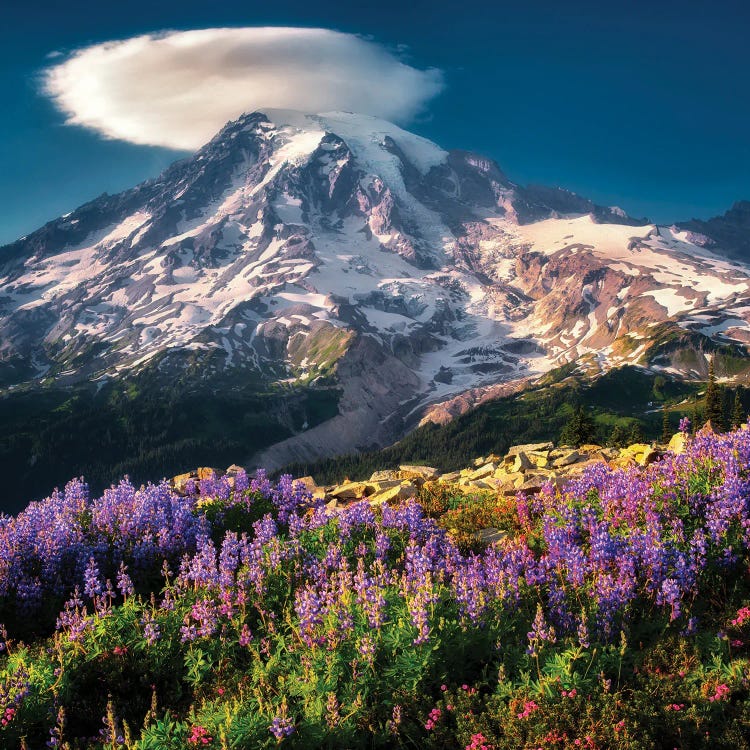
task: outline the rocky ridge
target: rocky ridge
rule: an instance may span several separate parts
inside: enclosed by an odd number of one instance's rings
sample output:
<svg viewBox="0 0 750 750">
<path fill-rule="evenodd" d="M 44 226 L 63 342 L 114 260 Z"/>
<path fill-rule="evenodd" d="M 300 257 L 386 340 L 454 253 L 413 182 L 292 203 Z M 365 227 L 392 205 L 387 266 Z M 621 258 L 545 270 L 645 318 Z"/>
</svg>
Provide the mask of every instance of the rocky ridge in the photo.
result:
<svg viewBox="0 0 750 750">
<path fill-rule="evenodd" d="M 676 432 L 667 444 L 635 443 L 619 449 L 589 443 L 580 447 L 556 446 L 550 441 L 511 447 L 504 456 L 492 454 L 475 458 L 471 466 L 458 471 L 444 472 L 426 465 L 402 465 L 397 469 L 380 470 L 373 473 L 368 480 L 352 481 L 346 479 L 339 484 L 319 486 L 311 476 L 295 478 L 312 496 L 325 502 L 330 509 L 346 508 L 351 503 L 367 500 L 372 505 L 396 503 L 418 496 L 421 490 L 437 486 L 450 488 L 458 494 L 493 493 L 499 496 L 514 496 L 519 492 L 529 495 L 538 493 L 547 482 L 559 487 L 594 465 L 603 463 L 612 469 L 639 465 L 646 466 L 670 451 L 678 454 L 684 452 L 687 438 L 683 432 Z M 175 476 L 170 483 L 179 494 L 192 489 L 190 483 L 225 475 L 231 487 L 240 467 L 233 465 L 224 472 L 205 467 Z"/>
</svg>

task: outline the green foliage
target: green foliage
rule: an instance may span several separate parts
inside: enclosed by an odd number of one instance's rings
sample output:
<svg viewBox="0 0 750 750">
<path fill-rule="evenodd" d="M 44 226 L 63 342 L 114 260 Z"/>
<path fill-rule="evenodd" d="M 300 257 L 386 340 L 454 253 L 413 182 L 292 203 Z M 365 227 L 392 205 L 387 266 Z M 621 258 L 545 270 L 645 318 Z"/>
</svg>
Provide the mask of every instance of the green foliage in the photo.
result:
<svg viewBox="0 0 750 750">
<path fill-rule="evenodd" d="M 596 427 L 592 442 L 604 443 L 609 441 L 614 430 L 626 430 L 621 444 L 659 438 L 662 426 L 660 415 L 653 410 L 655 378 L 641 369 L 630 367 L 617 368 L 592 382 L 571 375 L 573 365 L 549 372 L 536 387 L 522 393 L 486 403 L 442 426 L 430 423 L 418 428 L 391 447 L 331 458 L 314 463 L 298 463 L 283 468 L 296 476 L 312 475 L 320 483 L 337 482 L 344 478 L 365 479 L 375 470 L 395 468 L 402 463 L 424 463 L 448 471 L 464 467 L 475 457 L 492 453 L 504 453 L 511 445 L 557 439 L 572 413 L 572 403 L 587 406 Z M 657 389 L 664 399 L 681 401 L 695 393 L 696 385 L 662 378 Z"/>
<path fill-rule="evenodd" d="M 579 404 L 575 409 L 571 417 L 561 431 L 559 441 L 560 445 L 570 445 L 576 447 L 589 443 L 593 443 L 596 438 L 597 430 L 593 419 L 589 413 L 587 408 Z"/>
<path fill-rule="evenodd" d="M 715 431 L 722 431 L 725 427 L 724 390 L 716 381 L 713 357 L 709 365 L 709 376 L 705 399 L 706 411 L 706 417 L 712 424 Z"/>
<path fill-rule="evenodd" d="M 175 475 L 200 466 L 226 467 L 246 460 L 257 451 L 290 435 L 293 431 L 325 421 L 337 413 L 338 392 L 334 389 L 304 389 L 270 393 L 257 382 L 224 382 L 218 379 L 198 389 L 177 384 L 167 387 L 138 379 L 103 386 L 95 392 L 86 388 L 10 394 L 0 399 L 0 470 L 5 478 L 0 512 L 16 512 L 32 500 L 41 498 L 54 486 L 62 487 L 71 476 L 84 476 L 96 494 L 127 473 L 135 484 Z"/>
<path fill-rule="evenodd" d="M 614 622 L 616 639 L 592 642 L 578 633 L 549 638 L 529 652 L 529 626 L 539 605 L 539 590 L 521 576 L 494 584 L 509 585 L 507 600 L 499 599 L 471 626 L 438 568 L 430 572 L 430 640 L 419 642 L 409 599 L 400 596 L 406 557 L 414 552 L 413 532 L 397 526 L 382 527 L 335 516 L 292 537 L 287 526 L 257 548 L 269 565 L 259 596 L 254 588 L 252 564 L 239 565 L 236 580 L 248 581 L 245 599 L 218 598 L 211 634 L 185 634 L 208 593 L 199 581 L 163 579 L 161 601 L 147 593 L 102 597 L 95 608 L 79 612 L 78 626 L 26 644 L 5 640 L 0 658 L 0 695 L 7 706 L 18 706 L 18 713 L 0 727 L 0 747 L 45 747 L 51 722 L 60 747 L 100 750 L 184 750 L 192 748 L 395 748 L 559 748 L 749 748 L 750 704 L 750 580 L 727 572 L 718 554 L 699 571 L 699 592 L 690 609 L 700 616 L 687 634 L 688 617 L 671 622 L 667 612 L 644 601 L 634 601 L 629 621 Z M 476 532 L 489 526 L 507 533 L 497 553 L 511 553 L 522 534 L 533 557 L 545 547 L 545 529 L 588 506 L 598 518 L 607 505 L 593 486 L 586 495 L 547 495 L 547 508 L 530 513 L 526 501 L 483 493 L 464 496 L 436 483 L 423 486 L 418 500 L 449 534 L 466 540 L 464 560 L 475 560 Z M 336 571 L 386 572 L 383 594 L 390 604 L 384 626 L 372 627 L 350 589 L 340 593 L 345 609 L 321 610 L 321 621 L 309 641 L 305 641 L 298 601 L 300 571 L 282 551 L 302 551 L 296 560 L 313 567 L 327 559 L 342 527 L 347 532 L 328 573 L 334 585 Z M 692 456 L 682 484 L 650 486 L 648 508 L 668 507 L 675 515 L 675 551 L 686 548 L 699 525 L 691 505 L 697 497 L 711 498 L 724 480 L 725 467 L 709 455 Z M 197 506 L 221 530 L 244 531 L 272 508 L 257 493 L 250 504 L 234 515 L 225 501 L 213 498 Z M 598 613 L 587 595 L 596 581 L 575 587 L 561 572 L 560 596 L 593 622 Z M 742 549 L 742 527 L 725 530 L 726 549 Z M 294 733 L 277 740 L 268 729 L 285 720 Z M 631 533 L 651 521 L 637 519 L 621 533 Z M 146 637 L 146 624 L 158 625 L 158 638 Z M 382 566 L 375 553 L 388 535 Z M 352 619 L 344 632 L 337 626 L 343 616 Z"/>
<path fill-rule="evenodd" d="M 742 388 L 738 386 L 735 390 L 731 418 L 731 425 L 732 429 L 737 429 L 745 420 L 747 416 L 743 403 L 742 394 Z"/>
</svg>

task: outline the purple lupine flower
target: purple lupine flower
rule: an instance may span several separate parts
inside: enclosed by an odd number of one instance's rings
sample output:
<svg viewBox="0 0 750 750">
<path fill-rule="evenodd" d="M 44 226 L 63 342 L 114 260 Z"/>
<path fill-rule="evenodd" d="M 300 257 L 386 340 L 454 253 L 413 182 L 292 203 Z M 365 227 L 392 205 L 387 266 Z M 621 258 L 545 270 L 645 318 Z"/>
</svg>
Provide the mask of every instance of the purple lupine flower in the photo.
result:
<svg viewBox="0 0 750 750">
<path fill-rule="evenodd" d="M 277 740 L 281 740 L 294 734 L 295 728 L 293 721 L 287 717 L 280 716 L 276 716 L 269 727 L 269 731 Z"/>
<path fill-rule="evenodd" d="M 127 572 L 127 567 L 124 562 L 122 562 L 118 571 L 117 580 L 117 585 L 121 595 L 125 598 L 134 594 L 135 590 L 131 579 Z"/>
</svg>

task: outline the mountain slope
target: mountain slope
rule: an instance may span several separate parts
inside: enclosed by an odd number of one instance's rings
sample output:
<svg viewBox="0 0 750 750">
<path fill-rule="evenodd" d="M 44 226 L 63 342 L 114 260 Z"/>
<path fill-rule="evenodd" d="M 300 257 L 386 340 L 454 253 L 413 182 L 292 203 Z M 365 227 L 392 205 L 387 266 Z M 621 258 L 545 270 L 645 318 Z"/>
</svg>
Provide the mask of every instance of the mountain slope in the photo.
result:
<svg viewBox="0 0 750 750">
<path fill-rule="evenodd" d="M 208 392 L 231 379 L 284 393 L 335 389 L 339 414 L 314 426 L 311 419 L 291 427 L 291 436 L 262 453 L 232 458 L 275 466 L 393 442 L 438 404 L 470 392 L 469 405 L 499 383 L 520 383 L 563 363 L 577 362 L 592 376 L 624 364 L 642 364 L 679 377 L 704 377 L 707 351 L 730 346 L 733 376 L 744 371 L 745 344 L 750 340 L 750 270 L 727 239 L 736 217 L 697 225 L 654 226 L 560 189 L 516 185 L 491 161 L 464 151 L 447 152 L 428 141 L 375 118 L 345 113 L 311 114 L 271 111 L 246 115 L 226 126 L 207 146 L 157 177 L 117 196 L 103 196 L 0 250 L 0 378 L 5 394 L 51 387 L 99 387 L 146 377 L 151 390 L 179 384 Z M 272 408 L 282 422 L 284 407 Z"/>
</svg>

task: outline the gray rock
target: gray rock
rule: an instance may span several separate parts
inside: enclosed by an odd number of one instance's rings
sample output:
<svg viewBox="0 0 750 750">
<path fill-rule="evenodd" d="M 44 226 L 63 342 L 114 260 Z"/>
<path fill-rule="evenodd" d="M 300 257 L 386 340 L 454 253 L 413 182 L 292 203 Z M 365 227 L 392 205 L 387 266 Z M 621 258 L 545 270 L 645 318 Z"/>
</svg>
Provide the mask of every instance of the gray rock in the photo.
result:
<svg viewBox="0 0 750 750">
<path fill-rule="evenodd" d="M 478 541 L 485 544 L 492 544 L 498 542 L 507 537 L 506 532 L 495 528 L 486 528 L 475 532 L 475 536 Z"/>
</svg>

